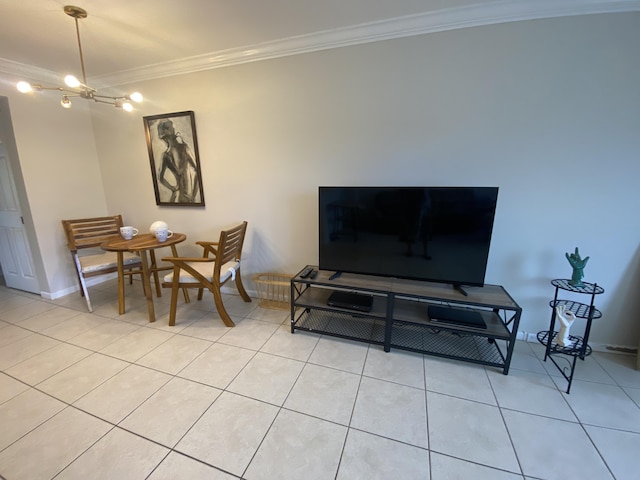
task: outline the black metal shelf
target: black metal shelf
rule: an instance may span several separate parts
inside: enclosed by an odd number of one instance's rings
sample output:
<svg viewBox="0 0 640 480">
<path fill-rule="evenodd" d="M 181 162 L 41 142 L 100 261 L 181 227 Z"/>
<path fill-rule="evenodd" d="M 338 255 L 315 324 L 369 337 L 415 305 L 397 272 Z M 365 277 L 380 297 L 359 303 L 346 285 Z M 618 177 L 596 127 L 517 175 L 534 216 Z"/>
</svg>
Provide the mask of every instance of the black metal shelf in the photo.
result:
<svg viewBox="0 0 640 480">
<path fill-rule="evenodd" d="M 555 279 L 550 282 L 555 288 L 554 299 L 548 303 L 552 310 L 549 329 L 538 333 L 537 338 L 539 342 L 545 346 L 544 362 L 549 358 L 568 382 L 566 393 L 569 394 L 575 371 L 577 358 L 582 360 L 592 353 L 592 349 L 588 344 L 592 321 L 602 317 L 602 313 L 594 306 L 595 296 L 604 293 L 604 289 L 595 283 L 584 282 L 580 285 L 573 285 L 569 279 Z M 556 310 L 557 306 L 563 306 L 574 314 L 576 318 L 586 320 L 583 336 L 568 335 L 568 339 L 572 342 L 571 346 L 562 346 L 554 341 L 559 332 L 555 330 L 556 316 Z M 567 299 L 559 299 L 558 295 L 561 290 L 580 295 L 590 295 L 590 303 L 585 303 Z M 572 361 L 567 359 L 568 366 L 561 366 L 553 357 L 557 355 L 572 357 Z"/>
<path fill-rule="evenodd" d="M 299 272 L 291 281 L 291 333 L 297 330 L 313 332 L 369 343 L 383 345 L 385 351 L 395 348 L 502 368 L 504 375 L 508 374 L 521 312 L 521 308 L 501 286 L 491 285 L 470 288 L 467 297 L 447 285 L 362 275 L 344 274 L 334 280 L 330 279 L 333 272 L 318 271 L 314 279 L 308 278 L 302 279 Z M 477 328 L 458 324 L 437 322 L 429 318 L 428 307 L 435 304 L 470 310 L 481 314 L 487 328 Z M 373 299 L 371 312 L 361 312 L 329 306 L 326 301 L 334 290 L 371 294 Z"/>
</svg>

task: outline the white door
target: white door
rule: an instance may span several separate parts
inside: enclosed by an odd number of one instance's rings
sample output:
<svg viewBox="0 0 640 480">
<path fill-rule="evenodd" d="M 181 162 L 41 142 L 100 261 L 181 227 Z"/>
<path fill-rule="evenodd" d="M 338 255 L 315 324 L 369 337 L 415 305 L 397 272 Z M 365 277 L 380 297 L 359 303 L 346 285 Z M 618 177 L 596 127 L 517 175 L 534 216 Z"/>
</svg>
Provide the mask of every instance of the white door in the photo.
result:
<svg viewBox="0 0 640 480">
<path fill-rule="evenodd" d="M 40 287 L 37 279 L 31 252 L 23 222 L 21 211 L 16 192 L 15 184 L 12 172 L 7 150 L 4 144 L 0 142 L 0 264 L 7 287 L 40 294 Z"/>
</svg>

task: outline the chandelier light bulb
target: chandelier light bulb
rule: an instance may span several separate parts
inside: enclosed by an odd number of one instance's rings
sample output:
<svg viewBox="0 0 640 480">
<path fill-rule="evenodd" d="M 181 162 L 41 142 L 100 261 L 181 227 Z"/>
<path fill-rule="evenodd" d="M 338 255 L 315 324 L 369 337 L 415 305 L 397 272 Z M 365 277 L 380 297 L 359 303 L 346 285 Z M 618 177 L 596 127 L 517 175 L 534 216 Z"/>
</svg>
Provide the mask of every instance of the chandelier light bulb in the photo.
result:
<svg viewBox="0 0 640 480">
<path fill-rule="evenodd" d="M 65 84 L 69 87 L 72 88 L 78 88 L 81 84 L 80 82 L 75 76 L 71 75 L 66 75 L 64 79 Z"/>
<path fill-rule="evenodd" d="M 130 96 L 129 94 L 129 99 L 137 103 L 141 103 L 143 101 L 143 97 L 141 93 L 137 92 L 133 92 Z"/>
<path fill-rule="evenodd" d="M 19 92 L 23 93 L 27 93 L 32 92 L 32 88 L 30 84 L 25 81 L 21 81 L 17 83 L 17 88 Z"/>
<path fill-rule="evenodd" d="M 67 109 L 71 108 L 72 105 L 70 99 L 65 95 L 64 95 L 60 103 L 61 103 L 62 107 Z"/>
<path fill-rule="evenodd" d="M 133 107 L 131 103 L 127 102 L 123 102 L 122 107 L 125 111 L 129 112 L 133 111 Z"/>
</svg>

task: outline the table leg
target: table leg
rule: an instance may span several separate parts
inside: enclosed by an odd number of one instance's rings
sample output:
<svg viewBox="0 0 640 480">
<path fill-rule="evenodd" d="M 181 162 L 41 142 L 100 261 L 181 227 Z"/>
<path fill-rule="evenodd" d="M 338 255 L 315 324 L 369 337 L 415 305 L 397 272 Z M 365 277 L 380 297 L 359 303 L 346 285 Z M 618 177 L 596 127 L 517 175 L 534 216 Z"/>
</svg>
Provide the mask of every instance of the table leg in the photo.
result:
<svg viewBox="0 0 640 480">
<path fill-rule="evenodd" d="M 150 250 L 149 252 L 151 260 L 150 271 L 153 275 L 156 288 L 156 293 L 159 298 L 162 294 L 161 291 L 161 287 L 158 273 L 158 269 L 154 250 Z"/>
<path fill-rule="evenodd" d="M 118 294 L 118 300 L 119 314 L 121 315 L 125 313 L 125 303 L 124 294 L 125 296 L 124 287 L 124 277 L 123 256 L 123 252 L 119 251 L 118 250 L 117 255 Z"/>
<path fill-rule="evenodd" d="M 149 322 L 155 322 L 155 316 L 153 300 L 153 295 L 152 288 L 150 283 L 150 279 L 151 273 L 149 267 L 146 250 L 141 250 L 140 253 L 143 275 L 143 282 L 144 292 L 146 297 L 149 317 Z"/>
</svg>

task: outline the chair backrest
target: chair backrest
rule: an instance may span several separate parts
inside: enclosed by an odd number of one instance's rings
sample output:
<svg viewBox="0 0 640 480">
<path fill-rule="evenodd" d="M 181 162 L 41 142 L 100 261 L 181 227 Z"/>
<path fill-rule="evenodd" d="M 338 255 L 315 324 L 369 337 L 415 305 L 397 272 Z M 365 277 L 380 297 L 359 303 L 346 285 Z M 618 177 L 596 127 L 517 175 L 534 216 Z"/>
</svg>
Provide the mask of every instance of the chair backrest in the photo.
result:
<svg viewBox="0 0 640 480">
<path fill-rule="evenodd" d="M 247 227 L 247 223 L 245 220 L 243 223 L 235 227 L 221 231 L 216 255 L 215 270 L 215 274 L 219 277 L 221 267 L 229 262 L 240 261 L 242 249 Z"/>
<path fill-rule="evenodd" d="M 62 224 L 67 238 L 68 247 L 71 252 L 75 252 L 80 249 L 98 247 L 102 244 L 120 233 L 120 229 L 123 225 L 122 215 L 66 220 L 62 220 Z"/>
</svg>

